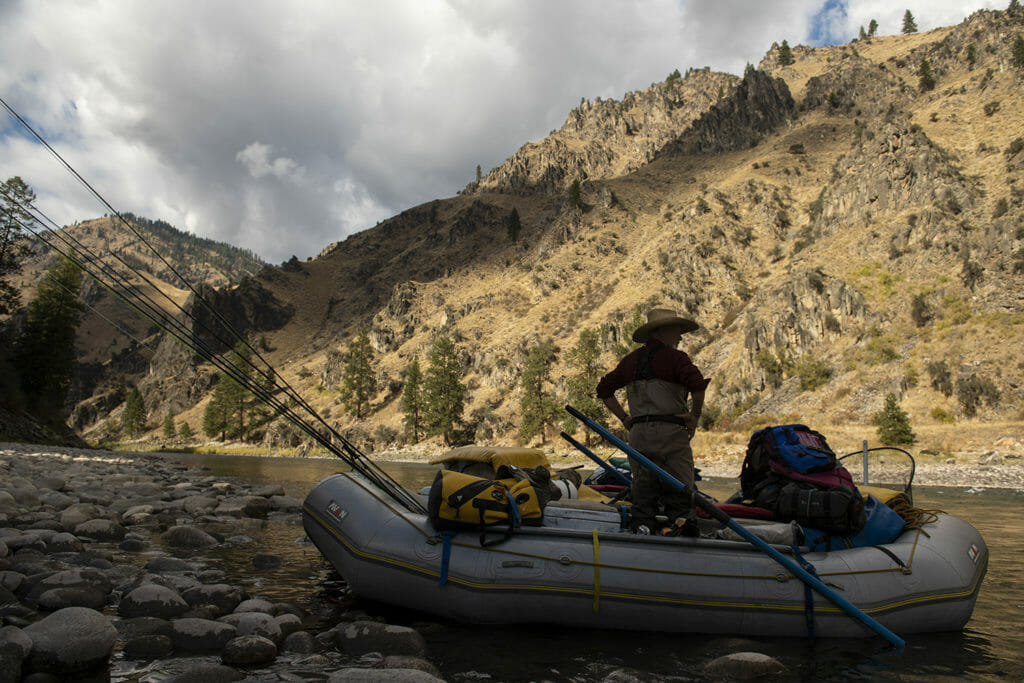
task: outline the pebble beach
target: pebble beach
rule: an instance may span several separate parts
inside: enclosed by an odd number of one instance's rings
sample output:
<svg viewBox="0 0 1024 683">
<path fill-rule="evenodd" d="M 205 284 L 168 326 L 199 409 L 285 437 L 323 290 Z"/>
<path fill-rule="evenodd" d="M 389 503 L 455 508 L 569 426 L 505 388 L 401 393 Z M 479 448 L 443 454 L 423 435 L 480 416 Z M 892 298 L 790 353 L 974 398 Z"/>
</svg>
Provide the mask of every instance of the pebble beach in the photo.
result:
<svg viewBox="0 0 1024 683">
<path fill-rule="evenodd" d="M 173 662 L 172 673 L 112 676 L 117 680 L 203 681 L 241 680 L 267 667 L 285 665 L 295 680 L 441 680 L 421 634 L 413 628 L 385 623 L 356 611 L 312 615 L 302 605 L 275 601 L 253 591 L 242 578 L 193 559 L 205 549 L 229 543 L 250 524 L 274 519 L 300 527 L 301 501 L 288 496 L 280 486 L 220 480 L 202 469 L 153 454 L 0 443 L 0 681 L 110 680 L 113 665 L 121 672 L 134 670 L 124 662 Z M 1024 461 L 1015 442 L 987 452 L 949 457 L 919 457 L 916 485 L 1024 489 Z M 705 477 L 736 477 L 743 454 L 739 451 L 697 461 Z M 250 551 L 254 571 L 283 562 L 271 546 Z M 391 451 L 381 459 L 399 460 L 411 455 Z"/>
<path fill-rule="evenodd" d="M 364 680 L 441 681 L 427 654 L 423 636 L 412 628 L 383 623 L 358 612 L 311 615 L 298 604 L 271 601 L 247 589 L 244 579 L 194 559 L 206 549 L 233 542 L 254 524 L 269 520 L 291 522 L 301 534 L 300 500 L 288 497 L 278 485 L 247 486 L 240 482 L 219 480 L 200 468 L 190 468 L 157 455 L 0 443 L 0 682 L 84 680 L 239 681 L 269 666 L 286 667 L 292 680 Z M 270 547 L 251 551 L 251 572 L 256 573 L 285 561 Z"/>
</svg>

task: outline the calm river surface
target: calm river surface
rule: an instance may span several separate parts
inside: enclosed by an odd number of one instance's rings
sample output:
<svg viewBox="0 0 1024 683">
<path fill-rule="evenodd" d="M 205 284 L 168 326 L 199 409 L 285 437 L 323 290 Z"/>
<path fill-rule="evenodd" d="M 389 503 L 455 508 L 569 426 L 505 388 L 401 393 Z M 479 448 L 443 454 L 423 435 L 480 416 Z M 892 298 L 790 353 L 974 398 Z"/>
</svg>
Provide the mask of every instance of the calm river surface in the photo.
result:
<svg viewBox="0 0 1024 683">
<path fill-rule="evenodd" d="M 313 546 L 302 542 L 303 532 L 300 526 L 278 522 L 259 523 L 244 532 L 255 540 L 252 546 L 237 545 L 209 558 L 231 574 L 252 574 L 250 555 L 258 550 L 288 557 L 291 562 L 275 572 L 253 575 L 248 584 L 252 593 L 277 600 L 294 602 L 317 614 L 330 615 L 333 608 L 356 609 L 419 629 L 429 644 L 429 656 L 448 681 L 601 680 L 619 668 L 643 680 L 700 679 L 700 666 L 720 655 L 751 650 L 775 657 L 790 669 L 787 679 L 921 680 L 1024 680 L 1024 572 L 1020 571 L 1024 549 L 1024 490 L 914 487 L 917 507 L 943 510 L 966 519 L 982 532 L 990 551 L 990 566 L 972 618 L 962 633 L 910 636 L 903 654 L 888 653 L 879 640 L 798 642 L 782 639 L 589 631 L 550 627 L 510 628 L 466 626 L 355 599 L 346 592 L 343 582 Z M 302 500 L 312 485 L 340 468 L 334 460 L 183 455 L 174 457 L 189 465 L 207 468 L 212 475 L 255 483 L 280 483 L 290 495 Z M 387 463 L 383 467 L 406 486 L 416 489 L 432 482 L 435 466 Z M 718 478 L 700 483 L 703 490 L 723 500 L 738 487 L 734 480 Z"/>
</svg>

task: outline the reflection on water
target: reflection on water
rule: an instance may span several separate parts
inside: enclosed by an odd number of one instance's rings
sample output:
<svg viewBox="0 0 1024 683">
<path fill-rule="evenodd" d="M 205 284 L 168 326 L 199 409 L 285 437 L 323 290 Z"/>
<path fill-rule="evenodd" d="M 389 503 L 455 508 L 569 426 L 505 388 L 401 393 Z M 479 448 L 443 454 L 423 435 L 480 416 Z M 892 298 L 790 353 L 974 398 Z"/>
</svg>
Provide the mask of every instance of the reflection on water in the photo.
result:
<svg viewBox="0 0 1024 683">
<path fill-rule="evenodd" d="M 276 601 L 293 602 L 319 616 L 327 627 L 340 611 L 351 607 L 420 629 L 429 643 L 431 658 L 448 680 L 596 680 L 622 668 L 645 680 L 700 678 L 700 665 L 718 656 L 739 651 L 754 651 L 776 657 L 790 669 L 787 676 L 811 680 L 830 678 L 877 680 L 949 678 L 979 680 L 1024 679 L 1024 651 L 1019 630 L 1024 622 L 1024 580 L 1016 566 L 1024 540 L 1022 517 L 1023 491 L 928 487 L 915 489 L 915 503 L 922 508 L 943 510 L 968 520 L 984 535 L 990 551 L 990 565 L 973 617 L 962 633 L 911 636 L 903 654 L 890 653 L 877 639 L 808 642 L 785 639 L 656 634 L 569 629 L 562 627 L 481 627 L 441 622 L 430 616 L 352 599 L 335 573 L 314 547 L 302 542 L 303 530 L 293 522 L 266 521 L 240 533 L 253 538 L 204 552 L 212 565 L 246 575 L 250 591 Z M 250 483 L 280 483 L 291 497 L 302 499 L 314 483 L 342 468 L 334 460 L 233 457 L 229 456 L 178 456 L 187 464 L 207 468 L 214 477 L 235 477 Z M 384 463 L 386 472 L 414 491 L 431 483 L 436 469 L 430 466 Z M 256 551 L 284 556 L 289 562 L 278 569 L 254 571 L 250 559 Z M 738 487 L 733 479 L 702 481 L 701 489 L 722 500 Z"/>
</svg>

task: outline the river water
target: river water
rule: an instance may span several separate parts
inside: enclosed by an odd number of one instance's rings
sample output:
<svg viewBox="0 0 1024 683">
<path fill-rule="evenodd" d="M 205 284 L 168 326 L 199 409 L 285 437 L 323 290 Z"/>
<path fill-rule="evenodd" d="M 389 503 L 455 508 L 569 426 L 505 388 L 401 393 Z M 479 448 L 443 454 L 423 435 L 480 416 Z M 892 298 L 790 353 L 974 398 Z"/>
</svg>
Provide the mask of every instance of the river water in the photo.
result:
<svg viewBox="0 0 1024 683">
<path fill-rule="evenodd" d="M 701 679 L 700 666 L 721 655 L 751 650 L 775 657 L 789 669 L 784 679 L 904 680 L 1024 680 L 1024 576 L 1018 565 L 1024 545 L 1024 490 L 941 487 L 914 487 L 915 505 L 927 509 L 940 509 L 968 520 L 983 534 L 990 551 L 989 568 L 972 619 L 961 633 L 911 635 L 902 654 L 888 651 L 881 639 L 798 641 L 779 639 L 575 630 L 551 627 L 485 627 L 458 624 L 354 598 L 334 571 L 314 547 L 304 542 L 302 526 L 278 521 L 258 522 L 242 532 L 254 538 L 252 545 L 240 544 L 209 552 L 209 560 L 232 575 L 243 575 L 251 593 L 274 600 L 294 602 L 322 618 L 327 629 L 341 610 L 357 609 L 394 623 L 414 626 L 425 636 L 430 658 L 448 681 L 599 681 L 618 671 L 644 681 Z M 280 483 L 292 497 L 302 499 L 313 484 L 338 470 L 337 460 L 186 455 L 174 457 L 217 476 L 255 483 Z M 416 489 L 431 483 L 437 468 L 426 465 L 384 463 L 385 470 L 406 486 Z M 253 572 L 250 560 L 253 552 L 274 553 L 289 558 L 287 565 L 269 572 Z M 738 488 L 736 480 L 718 478 L 700 483 L 703 490 L 722 500 Z M 281 680 L 270 670 L 262 680 Z"/>
</svg>

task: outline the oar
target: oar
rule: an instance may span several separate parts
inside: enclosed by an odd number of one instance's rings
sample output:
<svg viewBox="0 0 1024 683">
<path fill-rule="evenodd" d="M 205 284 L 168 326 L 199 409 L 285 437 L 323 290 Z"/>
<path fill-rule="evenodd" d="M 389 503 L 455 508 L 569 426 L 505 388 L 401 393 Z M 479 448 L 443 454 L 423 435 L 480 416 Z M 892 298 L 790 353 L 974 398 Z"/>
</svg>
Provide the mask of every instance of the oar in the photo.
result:
<svg viewBox="0 0 1024 683">
<path fill-rule="evenodd" d="M 792 559 L 784 555 L 763 540 L 754 535 L 710 501 L 694 495 L 695 502 L 710 515 L 727 526 L 809 586 L 853 618 L 884 638 L 901 652 L 905 646 L 905 642 L 878 622 L 827 586 L 818 578 L 804 569 Z M 678 492 L 685 492 L 685 485 L 652 462 L 646 457 L 599 424 L 568 404 L 565 409 L 589 428 L 647 468 L 671 488 Z"/>
<path fill-rule="evenodd" d="M 590 459 L 600 466 L 606 472 L 610 473 L 612 477 L 627 487 L 631 487 L 631 480 L 628 478 L 612 465 L 604 461 L 585 446 L 563 431 L 560 436 L 574 446 Z"/>
</svg>

